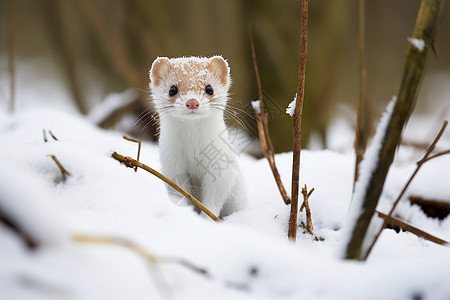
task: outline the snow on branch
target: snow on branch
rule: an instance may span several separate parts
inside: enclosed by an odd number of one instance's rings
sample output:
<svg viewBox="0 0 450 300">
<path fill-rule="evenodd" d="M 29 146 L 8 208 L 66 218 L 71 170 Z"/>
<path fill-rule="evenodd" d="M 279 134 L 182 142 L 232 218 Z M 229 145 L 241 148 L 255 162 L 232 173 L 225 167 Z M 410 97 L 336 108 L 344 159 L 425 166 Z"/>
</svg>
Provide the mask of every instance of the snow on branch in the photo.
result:
<svg viewBox="0 0 450 300">
<path fill-rule="evenodd" d="M 291 101 L 286 109 L 286 114 L 291 115 L 289 116 L 293 117 L 295 113 L 296 102 L 297 98 L 297 94 L 295 94 L 293 101 Z"/>
<path fill-rule="evenodd" d="M 408 42 L 409 42 L 416 48 L 421 52 L 422 51 L 423 51 L 426 45 L 424 40 L 423 39 L 419 39 L 408 37 L 407 38 Z"/>
<path fill-rule="evenodd" d="M 388 105 L 377 127 L 375 135 L 371 144 L 367 150 L 360 165 L 359 178 L 356 183 L 349 212 L 341 234 L 341 240 L 343 248 L 349 248 L 355 233 L 354 232 L 360 218 L 364 217 L 365 209 L 364 207 L 366 198 L 370 188 L 372 188 L 369 183 L 379 162 L 380 152 L 382 148 L 382 144 L 387 132 L 387 128 L 392 116 L 394 106 L 397 100 L 397 96 L 394 96 Z"/>
</svg>

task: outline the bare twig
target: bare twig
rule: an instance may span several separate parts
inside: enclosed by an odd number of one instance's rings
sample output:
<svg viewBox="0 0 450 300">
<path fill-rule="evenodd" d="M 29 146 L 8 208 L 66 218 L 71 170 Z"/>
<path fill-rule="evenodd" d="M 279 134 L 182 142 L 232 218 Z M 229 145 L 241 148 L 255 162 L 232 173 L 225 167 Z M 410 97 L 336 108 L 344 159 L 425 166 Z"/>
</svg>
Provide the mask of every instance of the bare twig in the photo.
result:
<svg viewBox="0 0 450 300">
<path fill-rule="evenodd" d="M 14 52 L 14 38 L 15 34 L 14 9 L 14 0 L 8 0 L 8 16 L 7 14 L 8 21 L 8 32 L 7 36 L 8 54 L 8 64 L 10 84 L 10 98 L 9 109 L 10 113 L 13 113 L 15 108 L 15 75 Z"/>
<path fill-rule="evenodd" d="M 301 10 L 301 32 L 300 43 L 299 66 L 298 71 L 297 96 L 296 104 L 293 119 L 293 159 L 292 182 L 291 205 L 288 234 L 289 240 L 296 241 L 297 223 L 298 202 L 299 184 L 300 163 L 301 143 L 301 125 L 303 105 L 306 62 L 307 46 L 308 4 L 308 0 L 303 0 Z"/>
<path fill-rule="evenodd" d="M 403 188 L 393 205 L 387 217 L 391 217 L 396 207 L 414 178 L 424 163 L 428 161 L 433 158 L 441 156 L 442 155 L 435 155 L 431 157 L 430 156 L 440 138 L 441 138 L 448 124 L 448 121 L 445 121 L 442 126 L 440 130 L 433 141 L 428 148 L 422 159 L 417 162 L 417 166 L 416 168 Z M 382 225 L 367 251 L 364 257 L 364 261 L 369 256 L 374 246 L 386 225 L 387 225 L 386 218 Z M 448 153 L 449 151 L 443 151 Z"/>
<path fill-rule="evenodd" d="M 434 243 L 445 246 L 446 246 L 450 244 L 448 242 L 430 234 L 404 222 L 405 221 L 399 220 L 399 219 L 382 213 L 378 211 L 377 212 L 378 216 L 383 219 L 385 224 L 390 223 L 394 225 L 398 226 L 403 229 L 416 235 L 417 236 Z"/>
<path fill-rule="evenodd" d="M 263 102 L 262 86 L 261 83 L 259 70 L 256 57 L 256 52 L 254 43 L 253 34 L 251 23 L 249 23 L 249 34 L 252 57 L 252 60 L 255 73 L 258 90 L 258 94 L 260 102 L 260 110 L 262 113 L 264 109 Z"/>
<path fill-rule="evenodd" d="M 149 172 L 162 180 L 168 184 L 184 196 L 207 215 L 212 219 L 217 222 L 221 222 L 221 220 L 216 216 L 198 200 L 193 196 L 174 182 L 162 174 L 158 172 L 150 167 L 133 159 L 134 158 L 124 156 L 115 152 L 111 156 L 115 159 L 122 163 L 126 166 L 131 168 L 136 166 L 145 170 Z"/>
<path fill-rule="evenodd" d="M 309 201 L 309 199 L 310 197 L 313 192 L 314 192 L 315 188 L 313 188 L 308 192 L 307 196 Z M 303 202 L 301 206 L 299 211 L 302 212 L 305 207 L 305 202 Z"/>
<path fill-rule="evenodd" d="M 29 250 L 35 250 L 40 246 L 40 242 L 25 230 L 20 222 L 17 222 L 14 217 L 9 214 L 0 207 L 0 223 L 1 223 L 12 230 L 15 234 L 17 234 Z"/>
<path fill-rule="evenodd" d="M 355 147 L 356 157 L 354 181 L 354 186 L 359 176 L 359 165 L 365 152 L 367 146 L 368 134 L 366 87 L 367 70 L 365 64 L 365 0 L 359 0 L 359 7 L 358 11 L 359 19 L 358 49 L 359 63 L 359 84 L 360 82 L 359 94 L 357 120 L 357 126 L 355 140 Z"/>
<path fill-rule="evenodd" d="M 120 238 L 103 236 L 95 236 L 83 234 L 76 234 L 71 237 L 75 242 L 80 243 L 99 244 L 123 247 L 133 252 L 141 257 L 150 264 L 153 268 L 150 269 L 155 277 L 153 278 L 160 284 L 157 284 L 158 289 L 163 299 L 174 299 L 172 294 L 168 285 L 158 272 L 157 264 L 166 263 L 174 263 L 197 273 L 208 276 L 207 270 L 194 265 L 194 264 L 181 258 L 168 258 L 160 257 L 152 253 L 148 250 L 141 246 L 128 240 Z"/>
<path fill-rule="evenodd" d="M 71 237 L 75 242 L 80 243 L 100 244 L 109 245 L 120 246 L 125 248 L 137 254 L 143 258 L 148 262 L 152 264 L 163 263 L 174 263 L 185 267 L 195 272 L 199 273 L 203 275 L 208 275 L 208 271 L 206 269 L 196 266 L 190 262 L 178 257 L 160 257 L 152 253 L 148 250 L 141 246 L 131 241 L 122 238 L 103 236 L 97 236 L 82 234 L 76 234 Z"/>
<path fill-rule="evenodd" d="M 307 188 L 306 183 L 305 185 L 301 190 L 304 200 L 304 206 L 306 210 L 307 225 L 307 229 L 310 234 L 313 235 L 313 231 L 314 229 L 312 223 L 311 213 L 309 205 L 309 196 L 314 189 L 313 188 L 309 194 Z"/>
<path fill-rule="evenodd" d="M 118 68 L 130 87 L 136 87 L 143 86 L 144 80 L 138 73 L 135 67 L 132 63 L 130 57 L 127 56 L 127 51 L 124 43 L 119 43 L 113 34 L 111 34 L 111 29 L 108 25 L 97 4 L 92 1 L 83 0 L 76 3 L 81 7 L 83 12 L 87 17 L 94 31 L 99 38 L 108 54 Z"/>
<path fill-rule="evenodd" d="M 54 134 L 53 135 L 52 131 L 48 130 L 48 131 L 52 138 L 56 141 L 58 141 L 58 140 Z"/>
<path fill-rule="evenodd" d="M 290 199 L 285 189 L 278 171 L 275 161 L 275 153 L 270 137 L 268 127 L 268 116 L 264 109 L 263 99 L 262 88 L 259 71 L 257 63 L 256 55 L 251 24 L 249 24 L 249 32 L 253 64 L 258 88 L 259 100 L 259 106 L 253 106 L 254 111 L 257 123 L 258 133 L 260 140 L 261 145 L 265 156 L 268 161 L 280 193 L 286 205 L 290 204 Z"/>
<path fill-rule="evenodd" d="M 47 143 L 48 141 L 46 134 L 46 130 L 44 128 L 43 130 L 43 137 L 44 143 Z"/>
<path fill-rule="evenodd" d="M 133 142 L 138 143 L 138 146 L 137 159 L 135 160 L 139 161 L 140 155 L 141 145 L 141 141 L 140 139 L 136 139 L 128 137 L 124 135 L 123 134 L 123 138 L 126 140 Z M 134 167 L 135 172 L 137 172 L 137 166 Z"/>
<path fill-rule="evenodd" d="M 56 156 L 51 154 L 49 155 L 58 167 L 60 169 L 63 179 L 61 180 L 65 181 L 66 179 L 66 175 L 69 176 L 71 175 L 63 166 L 56 157 Z"/>
<path fill-rule="evenodd" d="M 61 62 L 65 70 L 69 85 L 70 90 L 74 101 L 78 109 L 82 114 L 86 114 L 88 111 L 88 107 L 83 95 L 83 90 L 77 77 L 77 66 L 74 48 L 74 39 L 69 37 L 70 35 L 67 31 L 64 21 L 65 21 L 64 17 L 62 13 L 61 1 L 44 0 L 39 1 L 42 7 L 42 11 L 45 15 L 44 21 L 46 21 L 47 29 L 54 44 L 57 48 L 57 52 L 60 56 Z"/>
</svg>

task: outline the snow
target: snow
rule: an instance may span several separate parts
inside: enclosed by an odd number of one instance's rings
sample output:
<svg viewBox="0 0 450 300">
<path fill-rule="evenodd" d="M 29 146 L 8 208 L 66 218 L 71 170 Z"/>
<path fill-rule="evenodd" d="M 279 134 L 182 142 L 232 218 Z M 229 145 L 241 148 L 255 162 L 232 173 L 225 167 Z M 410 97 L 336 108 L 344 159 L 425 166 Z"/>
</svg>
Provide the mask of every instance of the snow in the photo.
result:
<svg viewBox="0 0 450 300">
<path fill-rule="evenodd" d="M 293 101 L 291 101 L 286 109 L 286 114 L 288 114 L 292 117 L 293 117 L 295 113 L 295 109 L 297 97 L 297 94 L 295 94 Z"/>
<path fill-rule="evenodd" d="M 260 114 L 261 113 L 260 108 L 260 101 L 262 100 L 254 100 L 256 101 L 251 101 L 251 104 L 253 108 L 256 112 Z"/>
<path fill-rule="evenodd" d="M 395 95 L 388 104 L 384 113 L 377 127 L 376 132 L 371 144 L 366 151 L 364 157 L 359 166 L 359 178 L 355 185 L 355 190 L 353 194 L 348 216 L 341 235 L 340 256 L 344 256 L 344 253 L 346 246 L 350 240 L 358 219 L 362 212 L 365 198 L 367 192 L 370 187 L 368 185 L 374 170 L 378 163 L 378 159 L 382 144 L 385 137 L 386 130 L 390 120 L 397 98 Z M 366 240 L 370 239 L 371 233 L 369 228 L 364 242 L 362 253 L 366 253 Z"/>
<path fill-rule="evenodd" d="M 415 48 L 421 52 L 423 51 L 426 45 L 424 40 L 423 39 L 419 39 L 408 37 L 407 39 Z"/>
<path fill-rule="evenodd" d="M 17 236 L 0 222 L 0 299 L 337 299 L 449 299 L 450 291 L 447 281 L 450 274 L 450 252 L 448 248 L 435 245 L 406 232 L 384 231 L 367 262 L 359 263 L 337 259 L 334 254 L 345 236 L 342 228 L 346 222 L 352 191 L 354 157 L 351 151 L 301 151 L 301 184 L 315 189 L 309 200 L 317 241 L 300 228 L 295 245 L 287 240 L 287 228 L 290 208 L 283 203 L 265 159 L 256 159 L 242 153 L 239 158 L 249 197 L 248 208 L 227 217 L 221 225 L 198 215 L 189 207 L 179 207 L 169 200 L 164 183 L 144 170 L 132 171 L 110 157 L 113 151 L 134 157 L 137 145 L 122 139 L 123 132 L 101 130 L 89 119 L 69 110 L 30 107 L 11 116 L 0 110 L 0 149 L 3 159 L 0 171 L 0 210 L 12 216 L 34 237 L 42 242 L 42 247 L 31 253 Z M 407 193 L 423 195 L 434 189 L 434 197 L 450 199 L 446 181 L 450 178 L 450 157 L 445 156 L 425 164 Z M 415 161 L 410 151 L 399 149 L 400 163 L 394 165 L 388 176 L 379 209 L 388 208 L 414 167 Z M 440 221 L 428 218 L 415 206 L 411 206 L 404 201 L 399 204 L 398 213 L 414 225 L 446 240 L 450 240 L 450 218 Z M 162 260 L 156 263 L 150 263 L 134 252 L 119 246 L 75 242 L 72 237 L 77 234 L 125 239 L 139 246 Z M 290 190 L 292 153 L 276 154 L 277 165 L 286 190 Z M 151 142 L 143 142 L 140 161 L 156 169 L 160 169 L 158 147 Z M 180 258 L 206 270 L 208 274 L 204 275 L 176 263 L 163 262 L 171 258 Z M 48 154 L 54 154 L 71 175 L 63 182 L 59 170 Z M 43 129 L 52 131 L 58 140 L 43 141 Z M 411 119 L 408 126 L 421 129 L 421 120 Z M 299 214 L 299 222 L 306 222 L 304 212 Z"/>
</svg>

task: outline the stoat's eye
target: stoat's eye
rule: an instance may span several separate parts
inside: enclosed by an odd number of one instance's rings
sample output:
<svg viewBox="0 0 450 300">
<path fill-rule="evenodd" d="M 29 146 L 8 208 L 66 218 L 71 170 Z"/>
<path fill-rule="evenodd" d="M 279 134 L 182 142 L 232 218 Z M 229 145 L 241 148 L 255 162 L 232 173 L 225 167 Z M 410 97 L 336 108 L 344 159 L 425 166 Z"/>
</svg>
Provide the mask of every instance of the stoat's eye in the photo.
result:
<svg viewBox="0 0 450 300">
<path fill-rule="evenodd" d="M 205 92 L 210 95 L 213 95 L 214 91 L 212 87 L 209 85 L 208 84 L 205 88 Z"/>
<path fill-rule="evenodd" d="M 175 96 L 178 92 L 178 90 L 176 86 L 172 86 L 169 91 L 169 95 L 171 96 Z"/>
</svg>

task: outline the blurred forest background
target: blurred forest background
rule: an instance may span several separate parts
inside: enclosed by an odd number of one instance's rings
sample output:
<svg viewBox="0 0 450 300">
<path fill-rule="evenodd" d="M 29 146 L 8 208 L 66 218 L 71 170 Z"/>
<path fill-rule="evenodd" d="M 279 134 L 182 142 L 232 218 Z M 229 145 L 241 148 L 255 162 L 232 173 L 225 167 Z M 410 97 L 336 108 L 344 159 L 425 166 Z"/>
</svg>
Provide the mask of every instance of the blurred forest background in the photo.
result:
<svg viewBox="0 0 450 300">
<path fill-rule="evenodd" d="M 221 54 L 229 61 L 233 83 L 231 90 L 234 103 L 250 113 L 249 102 L 257 98 L 257 88 L 252 63 L 248 27 L 252 24 L 257 56 L 266 105 L 270 115 L 269 125 L 276 152 L 292 150 L 291 118 L 285 114 L 285 109 L 294 96 L 297 82 L 300 23 L 300 1 L 292 0 L 226 0 L 164 0 L 0 0 L 0 73 L 3 80 L 9 76 L 8 49 L 13 49 L 16 73 L 28 72 L 27 80 L 47 80 L 62 85 L 73 100 L 73 108 L 86 115 L 110 93 L 120 93 L 128 89 L 137 89 L 140 104 L 129 108 L 136 120 L 148 101 L 148 70 L 156 56 L 207 56 Z M 353 125 L 356 119 L 356 108 L 359 92 L 358 69 L 358 0 L 314 0 L 310 2 L 305 102 L 303 124 L 304 147 L 308 146 L 312 134 L 318 146 L 327 148 L 327 128 L 337 116 L 344 116 Z M 407 37 L 411 35 L 420 0 L 379 0 L 366 2 L 366 38 L 367 98 L 370 103 L 372 120 L 376 119 L 386 103 L 396 94 L 399 87 L 408 44 Z M 432 114 L 442 109 L 442 101 L 450 98 L 450 8 L 446 5 L 437 42 L 440 59 L 431 58 L 415 113 Z M 10 98 L 9 84 L 0 86 L 0 101 L 6 103 Z M 15 110 L 20 111 L 23 105 L 17 100 Z M 249 119 L 249 134 L 252 134 L 253 121 Z"/>
</svg>

